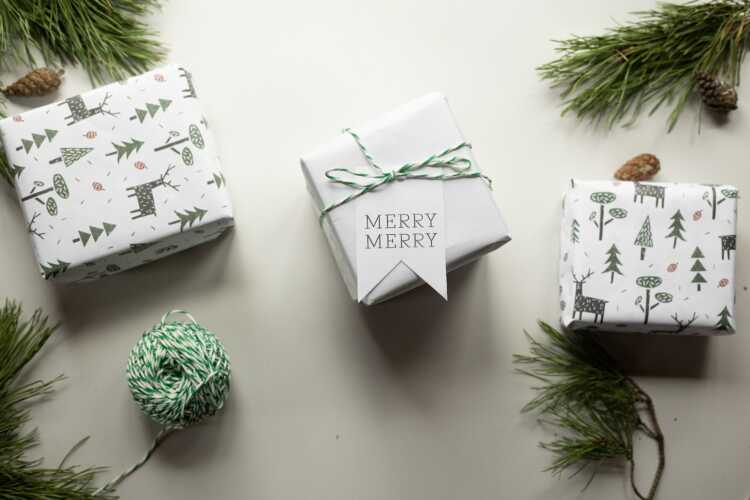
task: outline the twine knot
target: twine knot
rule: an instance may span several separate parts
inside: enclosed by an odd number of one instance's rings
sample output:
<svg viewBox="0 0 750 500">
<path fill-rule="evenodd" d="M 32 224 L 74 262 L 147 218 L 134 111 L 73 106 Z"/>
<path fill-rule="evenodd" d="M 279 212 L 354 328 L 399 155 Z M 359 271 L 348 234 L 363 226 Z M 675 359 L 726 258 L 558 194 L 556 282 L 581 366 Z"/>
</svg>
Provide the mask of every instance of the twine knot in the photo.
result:
<svg viewBox="0 0 750 500">
<path fill-rule="evenodd" d="M 384 183 L 392 182 L 392 181 L 401 179 L 404 177 L 399 177 L 400 173 L 396 171 L 388 171 L 390 172 L 385 172 L 383 175 L 383 179 Z"/>
<path fill-rule="evenodd" d="M 356 191 L 344 198 L 324 208 L 320 213 L 320 223 L 333 210 L 379 187 L 393 182 L 411 179 L 432 180 L 448 180 L 472 178 L 482 178 L 491 187 L 492 181 L 480 172 L 472 169 L 472 163 L 470 159 L 458 156 L 447 156 L 463 149 L 472 147 L 470 143 L 464 142 L 433 155 L 420 162 L 414 163 L 407 163 L 396 169 L 387 171 L 377 164 L 362 143 L 360 137 L 350 129 L 346 129 L 342 132 L 349 134 L 354 140 L 368 164 L 376 172 L 366 171 L 359 171 L 347 168 L 335 168 L 327 170 L 324 175 L 330 182 L 356 189 Z M 438 174 L 429 174 L 426 170 L 431 168 L 440 170 Z M 357 178 L 366 179 L 360 182 Z"/>
</svg>

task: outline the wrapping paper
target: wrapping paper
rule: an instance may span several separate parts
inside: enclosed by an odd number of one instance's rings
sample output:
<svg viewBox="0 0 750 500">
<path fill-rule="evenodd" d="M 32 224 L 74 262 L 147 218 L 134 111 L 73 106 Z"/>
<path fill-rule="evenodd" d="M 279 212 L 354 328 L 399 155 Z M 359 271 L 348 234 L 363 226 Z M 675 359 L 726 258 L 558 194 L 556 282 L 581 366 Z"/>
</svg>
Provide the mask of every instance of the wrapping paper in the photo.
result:
<svg viewBox="0 0 750 500">
<path fill-rule="evenodd" d="M 185 68 L 171 65 L 0 121 L 0 134 L 15 180 L 16 189 L 42 276 L 64 282 L 92 280 L 152 261 L 217 237 L 233 223 L 232 208 L 213 139 L 200 107 L 192 77 Z"/>
<path fill-rule="evenodd" d="M 392 167 L 414 161 L 420 161 L 437 152 L 463 142 L 464 138 L 443 95 L 435 93 L 418 99 L 355 130 L 370 153 L 380 165 Z M 395 187 L 401 190 L 413 189 L 417 194 L 420 183 L 442 182 L 444 193 L 446 260 L 447 272 L 460 267 L 499 247 L 510 240 L 509 230 L 485 181 L 474 178 L 445 181 L 427 181 L 407 180 L 379 188 L 384 191 Z M 328 182 L 324 174 L 329 169 L 339 167 L 362 167 L 364 163 L 361 151 L 349 135 L 340 135 L 330 142 L 301 158 L 301 167 L 317 212 L 352 193 L 352 189 Z M 335 209 L 322 219 L 322 227 L 342 276 L 352 298 L 357 299 L 355 222 L 356 204 L 356 200 Z M 396 266 L 361 302 L 368 305 L 383 301 L 421 285 L 423 281 L 404 264 Z M 474 168 L 478 165 L 470 150 L 461 153 L 471 160 Z"/>
<path fill-rule="evenodd" d="M 737 189 L 727 185 L 644 183 L 572 180 L 572 186 L 564 196 L 561 233 L 560 288 L 563 326 L 573 329 L 595 329 L 649 333 L 708 335 L 733 333 L 735 329 L 735 266 L 737 199 Z"/>
</svg>

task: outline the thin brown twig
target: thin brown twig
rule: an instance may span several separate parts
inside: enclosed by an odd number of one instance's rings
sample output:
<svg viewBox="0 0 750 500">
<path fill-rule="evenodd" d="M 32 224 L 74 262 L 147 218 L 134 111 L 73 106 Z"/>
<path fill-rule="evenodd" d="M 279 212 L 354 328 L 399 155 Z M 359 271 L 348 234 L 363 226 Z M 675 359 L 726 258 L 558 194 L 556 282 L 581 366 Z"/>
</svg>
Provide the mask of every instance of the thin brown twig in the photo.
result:
<svg viewBox="0 0 750 500">
<path fill-rule="evenodd" d="M 650 487 L 647 495 L 643 495 L 635 483 L 635 461 L 634 456 L 630 456 L 630 480 L 633 491 L 640 500 L 652 500 L 654 499 L 664 471 L 666 462 L 665 445 L 664 436 L 657 418 L 655 407 L 651 398 L 638 384 L 629 377 L 627 377 L 628 382 L 632 385 L 639 394 L 641 400 L 645 406 L 644 410 L 650 421 L 651 428 L 644 421 L 639 422 L 641 430 L 651 439 L 656 442 L 658 450 L 658 464 Z"/>
</svg>

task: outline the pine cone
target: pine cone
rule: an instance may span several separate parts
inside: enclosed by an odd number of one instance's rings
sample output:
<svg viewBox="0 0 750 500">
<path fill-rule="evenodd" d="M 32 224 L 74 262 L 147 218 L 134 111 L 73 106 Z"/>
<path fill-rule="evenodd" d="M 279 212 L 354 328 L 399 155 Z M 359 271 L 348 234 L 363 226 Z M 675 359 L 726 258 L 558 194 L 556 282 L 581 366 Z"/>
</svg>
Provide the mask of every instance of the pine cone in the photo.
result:
<svg viewBox="0 0 750 500">
<path fill-rule="evenodd" d="M 696 78 L 697 88 L 704 104 L 710 109 L 726 113 L 733 110 L 737 109 L 738 96 L 735 88 L 704 73 L 699 73 Z"/>
<path fill-rule="evenodd" d="M 65 71 L 61 70 L 55 70 L 45 67 L 35 69 L 18 80 L 14 83 L 1 90 L 7 96 L 16 96 L 23 97 L 42 96 L 47 95 L 55 91 L 61 85 L 61 77 Z"/>
<path fill-rule="evenodd" d="M 651 154 L 641 154 L 629 160 L 618 169 L 614 176 L 616 179 L 624 181 L 642 181 L 650 179 L 660 171 L 660 162 L 658 158 Z"/>
</svg>

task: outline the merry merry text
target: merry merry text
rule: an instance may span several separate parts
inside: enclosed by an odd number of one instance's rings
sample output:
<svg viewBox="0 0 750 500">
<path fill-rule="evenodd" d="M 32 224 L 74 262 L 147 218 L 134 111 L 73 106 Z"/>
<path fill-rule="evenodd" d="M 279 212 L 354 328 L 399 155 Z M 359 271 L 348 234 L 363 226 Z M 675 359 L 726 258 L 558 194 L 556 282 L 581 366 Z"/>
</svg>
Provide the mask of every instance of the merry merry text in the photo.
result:
<svg viewBox="0 0 750 500">
<path fill-rule="evenodd" d="M 375 215 L 365 214 L 365 231 L 370 231 L 365 234 L 365 249 L 373 249 L 433 248 L 438 233 L 434 231 L 422 231 L 425 229 L 429 230 L 435 227 L 436 212 L 427 212 L 425 213 L 387 213 Z M 392 232 L 387 230 L 406 230 L 404 231 Z"/>
</svg>

